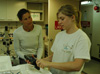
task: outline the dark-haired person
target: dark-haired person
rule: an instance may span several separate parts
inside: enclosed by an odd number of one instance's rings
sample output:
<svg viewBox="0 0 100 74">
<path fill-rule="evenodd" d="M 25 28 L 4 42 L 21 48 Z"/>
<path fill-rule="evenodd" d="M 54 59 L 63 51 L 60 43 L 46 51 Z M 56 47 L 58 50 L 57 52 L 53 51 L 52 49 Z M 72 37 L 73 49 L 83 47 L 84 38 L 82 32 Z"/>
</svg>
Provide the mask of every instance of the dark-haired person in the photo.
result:
<svg viewBox="0 0 100 74">
<path fill-rule="evenodd" d="M 80 13 L 74 6 L 70 5 L 65 5 L 63 6 L 58 10 L 57 17 L 59 24 L 63 26 L 64 31 L 59 32 L 56 36 L 55 40 L 51 49 L 51 50 L 53 53 L 52 55 L 48 56 L 49 57 L 43 59 L 37 60 L 37 65 L 42 68 L 46 67 L 50 67 L 52 69 L 50 69 L 52 73 L 53 74 L 81 74 L 81 72 L 83 68 L 85 62 L 89 60 L 90 60 L 90 48 L 91 44 L 90 40 L 86 34 L 81 30 L 80 17 Z"/>
<path fill-rule="evenodd" d="M 26 58 L 25 60 L 24 55 L 32 55 L 30 54 L 37 56 L 37 59 L 40 59 L 42 57 L 43 51 L 43 42 L 42 31 L 42 27 L 38 25 L 34 24 L 33 23 L 29 10 L 25 9 L 20 9 L 22 10 L 19 10 L 17 15 L 19 19 L 19 20 L 23 25 L 16 29 L 13 34 L 14 40 L 14 48 L 16 53 L 19 57 L 20 58 L 20 62 L 21 64 L 25 63 L 25 62 Z"/>
</svg>

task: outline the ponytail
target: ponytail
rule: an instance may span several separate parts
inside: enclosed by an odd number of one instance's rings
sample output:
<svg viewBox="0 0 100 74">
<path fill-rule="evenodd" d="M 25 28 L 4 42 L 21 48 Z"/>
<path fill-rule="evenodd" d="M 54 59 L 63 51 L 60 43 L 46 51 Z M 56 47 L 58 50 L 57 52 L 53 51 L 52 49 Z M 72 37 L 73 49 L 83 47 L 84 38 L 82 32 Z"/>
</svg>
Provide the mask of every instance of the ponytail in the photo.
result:
<svg viewBox="0 0 100 74">
<path fill-rule="evenodd" d="M 78 13 L 78 19 L 76 20 L 77 22 L 77 27 L 81 29 L 82 28 L 81 25 L 81 12 L 80 11 L 76 12 Z"/>
</svg>

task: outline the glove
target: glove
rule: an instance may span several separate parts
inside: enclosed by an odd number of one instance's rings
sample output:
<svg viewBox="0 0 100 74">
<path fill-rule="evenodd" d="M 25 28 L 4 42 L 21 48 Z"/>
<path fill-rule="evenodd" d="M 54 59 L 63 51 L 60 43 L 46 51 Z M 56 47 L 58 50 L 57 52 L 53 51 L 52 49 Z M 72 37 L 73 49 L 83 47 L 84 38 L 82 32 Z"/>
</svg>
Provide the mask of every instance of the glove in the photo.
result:
<svg viewBox="0 0 100 74">
<path fill-rule="evenodd" d="M 24 55 L 25 59 L 28 60 L 29 60 L 29 62 L 33 65 L 34 65 L 37 70 L 41 70 L 40 69 L 37 65 L 36 62 L 36 58 L 33 56 L 28 55 Z"/>
</svg>

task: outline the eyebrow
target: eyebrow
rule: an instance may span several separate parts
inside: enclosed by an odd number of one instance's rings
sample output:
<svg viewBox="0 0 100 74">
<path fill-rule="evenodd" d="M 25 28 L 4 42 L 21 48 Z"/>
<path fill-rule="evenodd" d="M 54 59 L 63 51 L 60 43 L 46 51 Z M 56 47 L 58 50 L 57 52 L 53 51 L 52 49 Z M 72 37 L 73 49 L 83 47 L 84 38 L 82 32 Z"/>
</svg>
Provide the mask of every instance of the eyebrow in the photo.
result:
<svg viewBox="0 0 100 74">
<path fill-rule="evenodd" d="M 61 16 L 57 18 L 59 19 L 66 18 L 62 16 Z"/>
</svg>

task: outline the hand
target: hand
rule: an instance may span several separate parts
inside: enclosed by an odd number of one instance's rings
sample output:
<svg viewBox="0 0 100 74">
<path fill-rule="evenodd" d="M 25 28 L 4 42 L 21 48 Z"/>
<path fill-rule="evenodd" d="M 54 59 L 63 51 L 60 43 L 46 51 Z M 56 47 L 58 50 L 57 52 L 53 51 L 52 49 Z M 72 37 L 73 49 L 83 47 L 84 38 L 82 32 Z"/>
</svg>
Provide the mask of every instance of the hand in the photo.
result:
<svg viewBox="0 0 100 74">
<path fill-rule="evenodd" d="M 25 61 L 29 64 L 33 64 L 34 63 L 36 58 L 35 57 L 34 55 L 24 55 L 24 56 L 26 60 Z"/>
<path fill-rule="evenodd" d="M 47 67 L 49 66 L 50 62 L 48 61 L 46 61 L 42 59 L 36 61 L 37 66 L 42 68 Z"/>
<path fill-rule="evenodd" d="M 28 60 L 25 60 L 25 63 L 26 61 L 29 65 L 30 64 L 32 63 Z"/>
</svg>

